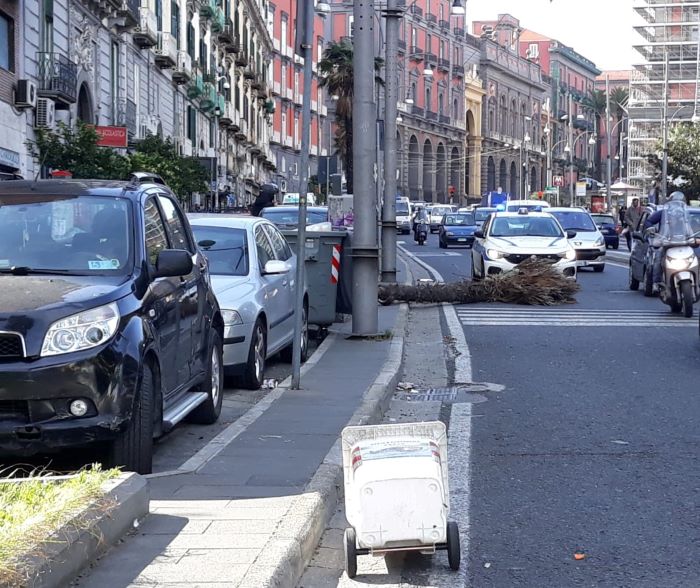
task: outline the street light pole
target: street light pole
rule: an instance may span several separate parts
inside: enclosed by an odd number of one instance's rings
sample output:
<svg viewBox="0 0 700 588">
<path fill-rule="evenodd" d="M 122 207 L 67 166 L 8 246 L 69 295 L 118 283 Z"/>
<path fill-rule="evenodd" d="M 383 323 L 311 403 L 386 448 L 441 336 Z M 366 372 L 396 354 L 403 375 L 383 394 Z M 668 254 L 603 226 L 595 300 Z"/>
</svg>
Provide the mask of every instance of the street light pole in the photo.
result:
<svg viewBox="0 0 700 588">
<path fill-rule="evenodd" d="M 612 147 L 611 143 L 612 137 L 610 103 L 610 91 L 609 74 L 606 74 L 606 110 L 607 160 L 607 209 L 610 213 L 612 210 L 612 195 L 611 191 L 612 179 L 612 164 L 611 153 Z"/>
<path fill-rule="evenodd" d="M 569 154 L 569 175 L 570 173 L 569 182 L 570 206 L 574 206 L 574 184 L 573 161 L 574 152 L 573 139 L 573 105 L 571 92 L 568 93 L 568 118 L 569 144 L 571 147 Z"/>
<path fill-rule="evenodd" d="M 388 0 L 385 12 L 386 24 L 385 68 L 386 75 L 385 90 L 384 139 L 384 191 L 382 211 L 382 272 L 381 281 L 391 283 L 396 282 L 396 206 L 397 184 L 397 143 L 396 136 L 397 132 L 398 72 L 398 48 L 399 26 L 402 13 L 398 5 L 398 0 Z"/>
<path fill-rule="evenodd" d="M 663 98 L 663 137 L 662 160 L 661 194 L 665 200 L 667 196 L 668 155 L 668 131 L 669 123 L 668 119 L 669 93 L 669 54 L 667 49 L 665 55 L 664 89 Z M 662 204 L 658 200 L 656 204 Z"/>
<path fill-rule="evenodd" d="M 305 254 L 308 178 L 311 120 L 311 103 L 312 81 L 314 4 L 313 0 L 298 0 L 305 5 L 296 13 L 303 17 L 303 26 L 297 28 L 297 37 L 295 51 L 303 53 L 304 62 L 303 75 L 303 92 L 301 142 L 301 152 L 299 176 L 299 200 L 295 282 L 294 333 L 292 361 L 292 389 L 300 389 L 301 347 L 304 326 L 303 321 L 305 270 Z"/>
<path fill-rule="evenodd" d="M 378 330 L 378 267 L 376 169 L 376 144 L 374 130 L 376 126 L 376 107 L 374 103 L 374 17 L 374 5 L 366 0 L 355 0 L 353 5 L 354 27 L 353 43 L 354 49 L 353 63 L 354 71 L 352 110 L 353 114 L 354 222 L 354 234 L 352 248 L 353 270 L 352 297 L 352 331 L 355 336 L 374 336 Z"/>
</svg>

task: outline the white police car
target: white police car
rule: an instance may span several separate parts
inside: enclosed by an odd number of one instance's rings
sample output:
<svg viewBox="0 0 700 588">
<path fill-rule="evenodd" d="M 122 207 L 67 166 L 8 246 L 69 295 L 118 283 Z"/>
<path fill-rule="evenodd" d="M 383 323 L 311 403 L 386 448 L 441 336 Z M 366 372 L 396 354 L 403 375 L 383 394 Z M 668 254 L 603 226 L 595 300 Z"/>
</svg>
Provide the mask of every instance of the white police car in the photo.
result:
<svg viewBox="0 0 700 588">
<path fill-rule="evenodd" d="M 530 212 L 524 208 L 516 212 L 492 212 L 481 229 L 475 232 L 476 239 L 472 249 L 472 279 L 478 279 L 512 270 L 524 261 L 534 258 L 548 261 L 565 276 L 576 279 L 576 251 L 567 240 L 576 236 L 574 231 L 564 231 L 558 221 L 550 214 L 543 212 Z"/>
</svg>

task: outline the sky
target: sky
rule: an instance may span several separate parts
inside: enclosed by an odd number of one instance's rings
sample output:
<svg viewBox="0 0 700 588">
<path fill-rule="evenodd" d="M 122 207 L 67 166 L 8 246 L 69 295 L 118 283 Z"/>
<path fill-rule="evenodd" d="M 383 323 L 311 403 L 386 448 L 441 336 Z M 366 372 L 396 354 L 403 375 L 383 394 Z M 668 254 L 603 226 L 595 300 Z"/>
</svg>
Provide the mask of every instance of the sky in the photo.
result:
<svg viewBox="0 0 700 588">
<path fill-rule="evenodd" d="M 521 26 L 558 40 L 595 62 L 599 69 L 607 70 L 630 69 L 633 63 L 640 61 L 640 57 L 632 48 L 632 44 L 642 39 L 633 31 L 632 26 L 640 21 L 632 8 L 633 0 L 467 0 L 466 5 L 468 24 L 471 32 L 471 22 L 475 20 L 495 20 L 498 14 L 509 13 L 520 20 Z"/>
</svg>

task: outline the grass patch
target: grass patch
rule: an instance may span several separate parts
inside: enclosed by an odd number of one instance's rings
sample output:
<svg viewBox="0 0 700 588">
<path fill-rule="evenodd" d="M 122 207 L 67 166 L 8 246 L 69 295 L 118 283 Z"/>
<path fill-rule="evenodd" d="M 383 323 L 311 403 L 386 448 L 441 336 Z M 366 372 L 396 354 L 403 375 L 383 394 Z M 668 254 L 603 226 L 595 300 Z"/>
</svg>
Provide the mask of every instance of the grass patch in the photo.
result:
<svg viewBox="0 0 700 588">
<path fill-rule="evenodd" d="M 40 543 L 48 541 L 62 541 L 55 533 L 70 523 L 71 528 L 79 529 L 88 522 L 77 515 L 89 505 L 111 508 L 105 499 L 102 488 L 103 484 L 119 474 L 118 470 L 103 471 L 98 463 L 90 469 L 85 469 L 72 476 L 61 476 L 54 478 L 45 472 L 36 472 L 28 478 L 20 479 L 15 478 L 0 480 L 0 587 L 27 586 L 25 555 L 42 556 Z"/>
</svg>

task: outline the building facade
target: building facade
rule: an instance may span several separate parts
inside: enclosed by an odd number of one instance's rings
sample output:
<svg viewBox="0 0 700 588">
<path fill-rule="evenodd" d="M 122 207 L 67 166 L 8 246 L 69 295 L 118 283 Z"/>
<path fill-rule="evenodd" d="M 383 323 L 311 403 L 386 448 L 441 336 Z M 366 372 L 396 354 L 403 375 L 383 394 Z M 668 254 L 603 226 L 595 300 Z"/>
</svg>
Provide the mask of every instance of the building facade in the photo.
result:
<svg viewBox="0 0 700 588">
<path fill-rule="evenodd" d="M 662 3 L 657 0 L 639 0 L 633 8 L 643 20 L 642 24 L 633 28 L 640 38 L 635 48 L 640 55 L 640 61 L 634 65 L 630 83 L 629 113 L 630 117 L 629 144 L 629 182 L 645 190 L 653 188 L 654 169 L 648 163 L 647 156 L 659 150 L 657 143 L 663 135 L 664 111 L 668 112 L 665 120 L 670 124 L 681 121 L 700 120 L 698 108 L 700 68 L 700 0 L 667 0 Z"/>
<path fill-rule="evenodd" d="M 36 175 L 39 165 L 28 156 L 25 141 L 32 141 L 36 128 L 52 128 L 60 121 L 71 126 L 79 120 L 92 125 L 126 127 L 130 145 L 150 134 L 171 138 L 182 155 L 199 157 L 212 168 L 213 187 L 225 187 L 242 198 L 252 197 L 258 184 L 267 180 L 274 165 L 268 145 L 271 104 L 268 100 L 269 53 L 272 46 L 265 19 L 267 5 L 260 0 L 141 0 L 75 1 L 64 3 L 51 0 L 27 0 L 18 4 L 21 10 L 10 31 L 16 45 L 11 70 L 0 67 L 0 90 L 3 142 L 18 151 L 22 176 Z M 36 87 L 36 101 L 23 100 L 24 79 Z M 0 24 L 7 12 L 0 7 Z"/>
<path fill-rule="evenodd" d="M 276 178 L 283 191 L 295 192 L 301 190 L 298 184 L 300 177 L 302 115 L 304 77 L 303 72 L 304 59 L 295 53 L 297 0 L 277 0 L 269 6 L 272 28 L 273 52 L 272 87 L 275 108 L 271 138 L 271 147 L 276 167 Z M 323 130 L 326 123 L 328 112 L 323 90 L 319 86 L 317 71 L 318 62 L 322 58 L 325 41 L 324 32 L 324 18 L 316 13 L 314 19 L 311 108 L 312 116 L 310 132 L 310 146 L 308 178 L 316 173 L 319 156 L 328 156 L 329 146 L 323 139 Z"/>
</svg>

